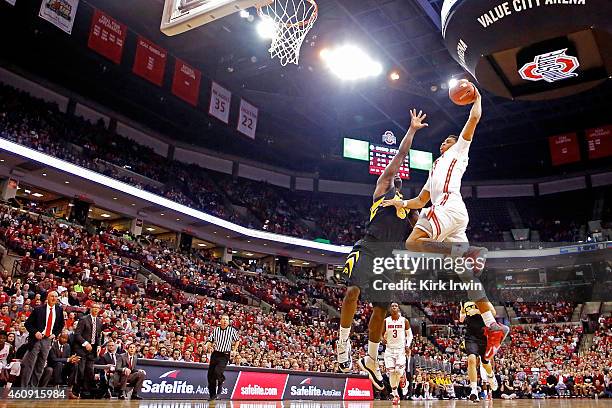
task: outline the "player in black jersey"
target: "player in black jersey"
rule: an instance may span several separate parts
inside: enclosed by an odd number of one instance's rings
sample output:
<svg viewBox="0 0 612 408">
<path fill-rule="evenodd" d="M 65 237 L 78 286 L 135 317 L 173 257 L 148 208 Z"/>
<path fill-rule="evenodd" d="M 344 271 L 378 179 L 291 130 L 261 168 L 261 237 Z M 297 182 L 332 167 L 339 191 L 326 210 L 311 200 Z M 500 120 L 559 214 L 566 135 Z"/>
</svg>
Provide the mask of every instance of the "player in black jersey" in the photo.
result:
<svg viewBox="0 0 612 408">
<path fill-rule="evenodd" d="M 463 304 L 460 311 L 460 322 L 465 324 L 466 328 L 464 341 L 462 347 L 468 355 L 468 375 L 470 382 L 471 392 L 469 397 L 471 401 L 478 401 L 477 383 L 479 364 L 483 367 L 485 371 L 481 376 L 486 374 L 486 380 L 490 386 L 492 391 L 497 391 L 497 382 L 494 375 L 491 362 L 484 358 L 487 346 L 487 337 L 485 334 L 485 329 L 486 325 L 479 309 L 475 302 L 469 301 Z M 483 384 L 485 379 L 483 376 Z"/>
<path fill-rule="evenodd" d="M 412 228 L 411 221 L 416 222 L 418 216 L 411 216 L 409 211 L 382 207 L 383 199 L 402 198 L 401 191 L 402 180 L 397 174 L 410 149 L 414 135 L 419 130 L 428 126 L 424 121 L 426 115 L 413 109 L 410 113 L 411 117 L 410 127 L 401 142 L 397 153 L 377 180 L 365 236 L 355 244 L 346 261 L 343 271 L 348 287 L 342 305 L 339 338 L 337 345 L 338 368 L 345 373 L 352 369 L 349 335 L 358 304 L 359 294 L 370 288 L 370 284 L 376 276 L 373 271 L 373 263 L 375 258 L 391 257 L 393 249 L 403 248 L 402 242 L 408 237 Z M 363 370 L 367 371 L 375 387 L 380 390 L 384 387 L 382 376 L 377 361 L 379 344 L 381 339 L 388 303 L 373 303 L 374 308 L 369 322 L 368 351 L 367 356 L 359 361 Z"/>
</svg>

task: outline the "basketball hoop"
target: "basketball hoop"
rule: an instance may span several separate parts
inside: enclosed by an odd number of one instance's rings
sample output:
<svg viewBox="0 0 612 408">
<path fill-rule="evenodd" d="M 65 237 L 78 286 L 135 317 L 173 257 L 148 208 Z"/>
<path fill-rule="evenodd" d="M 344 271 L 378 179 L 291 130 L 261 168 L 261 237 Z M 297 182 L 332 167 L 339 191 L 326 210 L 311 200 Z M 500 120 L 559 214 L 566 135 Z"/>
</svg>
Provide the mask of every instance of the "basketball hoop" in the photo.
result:
<svg viewBox="0 0 612 408">
<path fill-rule="evenodd" d="M 275 0 L 267 4 L 256 7 L 259 15 L 262 19 L 268 19 L 274 24 L 275 30 L 269 50 L 271 58 L 277 57 L 280 61 L 281 65 L 285 66 L 290 63 L 298 64 L 300 51 L 301 46 L 307 34 L 312 27 L 316 20 L 318 15 L 318 7 L 315 0 Z"/>
</svg>

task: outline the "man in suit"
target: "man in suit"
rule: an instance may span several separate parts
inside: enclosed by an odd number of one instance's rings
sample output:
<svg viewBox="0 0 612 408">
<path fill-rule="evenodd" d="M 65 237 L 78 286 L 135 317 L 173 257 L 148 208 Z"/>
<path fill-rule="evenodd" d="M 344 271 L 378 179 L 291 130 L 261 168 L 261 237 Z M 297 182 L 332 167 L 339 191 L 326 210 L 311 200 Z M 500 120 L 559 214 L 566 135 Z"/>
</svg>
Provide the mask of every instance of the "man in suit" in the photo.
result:
<svg viewBox="0 0 612 408">
<path fill-rule="evenodd" d="M 120 384 L 120 374 L 117 373 L 117 366 L 118 360 L 122 359 L 122 354 L 117 353 L 116 345 L 115 341 L 111 339 L 107 341 L 105 346 L 106 352 L 98 359 L 97 364 L 105 366 L 104 371 L 105 371 L 107 382 L 108 380 L 109 391 L 106 396 L 111 398 L 113 390 Z"/>
<path fill-rule="evenodd" d="M 82 317 L 78 322 L 73 338 L 73 343 L 72 347 L 76 355 L 80 357 L 76 373 L 71 384 L 72 388 L 71 393 L 73 397 L 79 397 L 82 390 L 90 391 L 95 387 L 94 380 L 94 363 L 96 359 L 101 341 L 102 323 L 102 319 L 98 316 L 100 312 L 100 305 L 95 303 L 90 306 L 90 314 Z"/>
<path fill-rule="evenodd" d="M 133 387 L 133 391 L 131 397 L 132 400 L 138 400 L 143 399 L 138 394 L 140 391 L 147 372 L 138 368 L 138 357 L 136 353 L 136 345 L 132 343 L 128 346 L 126 354 L 121 355 L 121 359 L 117 360 L 116 372 L 119 377 L 119 385 L 121 389 L 121 393 L 118 399 L 126 399 L 126 390 L 127 386 Z"/>
<path fill-rule="evenodd" d="M 28 332 L 28 351 L 25 355 L 22 361 L 21 382 L 21 387 L 37 387 L 42 375 L 48 356 L 54 338 L 59 335 L 64 327 L 64 320 L 63 311 L 58 302 L 58 294 L 54 291 L 50 291 L 47 295 L 46 303 L 34 309 L 25 322 L 25 326 Z"/>
<path fill-rule="evenodd" d="M 54 385 L 66 385 L 73 374 L 74 375 L 76 367 L 80 361 L 80 357 L 75 354 L 71 354 L 71 348 L 68 342 L 69 338 L 67 333 L 63 332 L 53 344 L 50 350 L 45 370 L 39 385 L 41 387 L 46 387 L 50 383 Z"/>
</svg>

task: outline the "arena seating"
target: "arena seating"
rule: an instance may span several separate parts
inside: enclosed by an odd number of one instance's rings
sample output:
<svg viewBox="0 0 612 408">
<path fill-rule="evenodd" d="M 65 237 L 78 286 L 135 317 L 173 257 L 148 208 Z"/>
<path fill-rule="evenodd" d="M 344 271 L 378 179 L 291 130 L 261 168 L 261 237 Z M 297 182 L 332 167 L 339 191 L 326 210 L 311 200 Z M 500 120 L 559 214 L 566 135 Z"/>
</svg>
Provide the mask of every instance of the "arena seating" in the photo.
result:
<svg viewBox="0 0 612 408">
<path fill-rule="evenodd" d="M 221 313 L 229 313 L 243 334 L 235 363 L 246 366 L 286 368 L 327 372 L 335 370 L 334 343 L 337 327 L 336 321 L 315 312 L 314 301 L 319 298 L 338 309 L 344 289 L 318 280 L 291 282 L 282 277 L 241 271 L 210 259 L 183 253 L 156 243 L 141 244 L 123 239 L 107 231 L 91 235 L 80 227 L 39 215 L 33 215 L 8 207 L 0 207 L 0 237 L 10 251 L 21 255 L 16 276 L 10 276 L 8 270 L 2 273 L 0 303 L 10 306 L 7 315 L 0 316 L 0 325 L 13 335 L 8 339 L 18 347 L 23 345 L 22 325 L 32 307 L 38 305 L 49 290 L 61 291 L 60 300 L 70 316 L 65 330 L 73 331 L 75 320 L 93 300 L 104 304 L 105 338 L 112 338 L 121 345 L 135 341 L 142 356 L 163 360 L 208 361 L 202 342 Z M 546 380 L 550 375 L 559 376 L 573 395 L 590 396 L 597 392 L 596 387 L 587 385 L 590 377 L 596 378 L 612 354 L 612 318 L 602 318 L 590 351 L 582 356 L 577 353 L 582 331 L 580 326 L 547 324 L 514 326 L 511 333 L 512 341 L 505 344 L 495 363 L 501 381 L 508 379 L 514 388 L 524 389 L 518 396 L 547 396 Z M 421 386 L 428 384 L 428 398 L 462 398 L 466 379 L 465 357 L 460 350 L 461 328 L 456 325 L 453 312 L 458 305 L 424 301 L 420 306 L 433 320 L 451 314 L 445 325 L 434 327 L 427 338 L 416 334 L 412 349 L 415 372 L 409 391 L 415 399 L 427 397 Z M 371 305 L 362 302 L 356 316 L 352 339 L 358 356 L 365 352 L 365 336 Z M 261 308 L 247 305 L 253 298 L 271 303 L 272 312 L 263 314 Z M 139 283 L 137 272 L 152 273 L 162 280 Z M 571 305 L 567 301 L 560 309 Z"/>
</svg>

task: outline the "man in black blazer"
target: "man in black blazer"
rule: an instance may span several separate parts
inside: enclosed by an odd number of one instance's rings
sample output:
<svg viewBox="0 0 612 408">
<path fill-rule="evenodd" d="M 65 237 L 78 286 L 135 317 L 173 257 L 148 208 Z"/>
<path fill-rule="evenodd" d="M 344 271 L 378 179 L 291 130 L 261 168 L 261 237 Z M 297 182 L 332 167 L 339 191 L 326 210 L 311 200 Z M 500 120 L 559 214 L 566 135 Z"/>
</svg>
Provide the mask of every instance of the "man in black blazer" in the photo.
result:
<svg viewBox="0 0 612 408">
<path fill-rule="evenodd" d="M 64 327 L 64 320 L 63 311 L 58 302 L 58 295 L 56 291 L 50 291 L 47 295 L 46 303 L 34 309 L 25 322 L 25 326 L 29 334 L 28 339 L 28 351 L 25 355 L 21 363 L 21 387 L 37 387 L 44 370 L 53 339 L 61 333 Z"/>
<path fill-rule="evenodd" d="M 50 383 L 53 385 L 66 385 L 71 377 L 74 373 L 80 359 L 76 354 L 71 354 L 71 348 L 68 342 L 69 338 L 67 333 L 64 332 L 54 341 L 48 356 L 47 365 L 42 378 L 39 384 L 40 387 L 46 387 Z"/>
<path fill-rule="evenodd" d="M 102 323 L 102 319 L 98 316 L 100 312 L 100 305 L 96 303 L 91 305 L 90 314 L 84 316 L 78 321 L 76 329 L 74 333 L 72 348 L 76 355 L 81 358 L 77 367 L 77 372 L 72 381 L 72 397 L 79 397 L 82 390 L 91 391 L 94 387 L 94 363 L 97 357 L 98 352 L 98 348 L 101 344 Z"/>
<path fill-rule="evenodd" d="M 114 390 L 116 386 L 120 383 L 120 375 L 116 373 L 116 369 L 118 362 L 122 357 L 122 354 L 117 353 L 116 344 L 112 338 L 105 343 L 106 352 L 101 356 L 97 360 L 96 364 L 105 366 L 104 370 L 106 375 L 106 381 L 108 386 L 109 391 L 106 396 L 111 397 Z"/>
<path fill-rule="evenodd" d="M 143 399 L 138 394 L 142 388 L 142 384 L 146 376 L 146 372 L 138 368 L 138 357 L 136 351 L 136 344 L 130 343 L 127 349 L 127 353 L 120 355 L 121 358 L 117 360 L 116 373 L 119 377 L 119 385 L 121 389 L 121 393 L 118 399 L 126 399 L 126 389 L 128 385 L 133 387 L 131 398 L 133 400 L 138 400 Z"/>
</svg>

